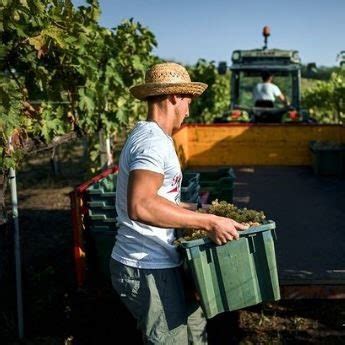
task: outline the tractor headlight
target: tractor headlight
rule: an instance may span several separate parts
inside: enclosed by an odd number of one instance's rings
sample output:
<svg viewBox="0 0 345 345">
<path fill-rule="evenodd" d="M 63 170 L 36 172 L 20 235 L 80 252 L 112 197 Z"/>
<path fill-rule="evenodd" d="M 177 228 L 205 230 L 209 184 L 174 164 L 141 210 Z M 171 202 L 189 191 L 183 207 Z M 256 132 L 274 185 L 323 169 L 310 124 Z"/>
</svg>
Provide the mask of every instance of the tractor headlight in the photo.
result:
<svg viewBox="0 0 345 345">
<path fill-rule="evenodd" d="M 240 52 L 236 51 L 234 53 L 233 51 L 232 58 L 233 61 L 238 61 L 240 58 Z"/>
<path fill-rule="evenodd" d="M 296 62 L 299 62 L 300 60 L 299 54 L 296 50 L 295 52 L 293 52 L 292 56 L 292 60 Z"/>
</svg>

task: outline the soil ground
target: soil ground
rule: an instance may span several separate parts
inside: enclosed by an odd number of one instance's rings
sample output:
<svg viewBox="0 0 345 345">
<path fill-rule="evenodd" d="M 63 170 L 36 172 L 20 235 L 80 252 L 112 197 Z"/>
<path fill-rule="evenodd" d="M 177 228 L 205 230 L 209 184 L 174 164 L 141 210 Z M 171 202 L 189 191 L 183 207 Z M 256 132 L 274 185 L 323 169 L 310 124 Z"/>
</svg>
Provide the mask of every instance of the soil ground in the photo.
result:
<svg viewBox="0 0 345 345">
<path fill-rule="evenodd" d="M 13 268 L 0 277 L 5 279 L 1 284 L 0 344 L 53 344 L 113 344 L 120 343 L 120 339 L 126 339 L 127 344 L 141 344 L 140 335 L 135 328 L 135 323 L 121 304 L 107 282 L 96 281 L 81 290 L 76 287 L 73 264 L 72 249 L 73 244 L 69 193 L 74 187 L 87 179 L 80 149 L 78 145 L 65 145 L 61 151 L 61 175 L 55 177 L 52 172 L 47 154 L 41 154 L 34 157 L 29 157 L 18 171 L 17 181 L 18 185 L 21 238 L 25 339 L 21 341 L 16 339 L 16 320 L 15 287 Z M 223 313 L 209 321 L 208 326 L 211 344 L 345 344 L 345 300 L 283 300 L 278 302 L 262 304 L 233 313 Z M 3 243 L 8 244 L 2 253 L 11 269 L 14 263 L 11 245 L 12 227 L 2 227 Z M 288 193 L 293 200 L 286 200 L 289 205 L 296 205 L 296 196 L 300 195 L 299 187 L 295 186 L 295 193 Z M 316 265 L 321 262 L 323 256 L 315 256 L 313 263 Z M 250 206 L 266 210 L 264 206 L 250 202 Z M 282 198 L 271 200 L 278 208 Z M 237 181 L 245 180 L 238 170 Z M 261 186 L 255 195 L 265 193 L 265 189 L 260 190 Z M 297 205 L 310 211 L 307 205 Z M 238 199 L 239 204 L 249 199 Z M 242 192 L 237 197 L 246 197 Z M 319 213 L 321 209 L 316 209 L 315 214 Z"/>
</svg>

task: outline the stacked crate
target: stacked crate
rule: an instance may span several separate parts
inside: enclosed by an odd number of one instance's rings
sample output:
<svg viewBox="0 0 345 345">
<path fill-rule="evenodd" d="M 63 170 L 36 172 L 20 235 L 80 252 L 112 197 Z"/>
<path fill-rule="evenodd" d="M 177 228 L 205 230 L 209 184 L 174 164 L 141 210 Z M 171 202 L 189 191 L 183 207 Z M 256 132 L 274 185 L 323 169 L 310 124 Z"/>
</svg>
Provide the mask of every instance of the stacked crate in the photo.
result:
<svg viewBox="0 0 345 345">
<path fill-rule="evenodd" d="M 316 141 L 312 141 L 309 145 L 309 149 L 312 155 L 312 164 L 313 170 L 316 175 L 325 176 L 332 176 L 345 177 L 345 143 L 328 142 Z"/>
<path fill-rule="evenodd" d="M 233 168 L 222 168 L 215 170 L 189 170 L 185 173 L 192 174 L 199 173 L 199 184 L 200 188 L 199 193 L 203 193 L 208 192 L 209 194 L 208 202 L 218 199 L 219 201 L 223 200 L 231 203 L 233 202 L 233 198 L 234 182 L 236 177 Z"/>
<path fill-rule="evenodd" d="M 185 172 L 184 174 L 183 172 L 183 177 L 181 189 L 181 201 L 186 202 L 195 203 L 198 201 L 200 186 L 199 182 L 200 174 L 198 173 L 189 172 Z"/>
<path fill-rule="evenodd" d="M 88 210 L 85 220 L 87 240 L 88 258 L 89 267 L 95 272 L 107 277 L 110 277 L 109 266 L 109 260 L 115 240 L 116 230 L 116 215 L 115 202 L 117 173 L 113 173 L 105 177 L 89 187 L 86 191 L 87 208 Z"/>
</svg>

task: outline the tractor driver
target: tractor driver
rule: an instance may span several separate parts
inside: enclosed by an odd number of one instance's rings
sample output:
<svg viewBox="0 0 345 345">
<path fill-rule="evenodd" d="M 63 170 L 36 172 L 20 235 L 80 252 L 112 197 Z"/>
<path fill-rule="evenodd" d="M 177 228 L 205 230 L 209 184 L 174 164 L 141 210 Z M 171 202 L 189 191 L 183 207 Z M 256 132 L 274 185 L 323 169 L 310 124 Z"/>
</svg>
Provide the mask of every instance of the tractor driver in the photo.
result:
<svg viewBox="0 0 345 345">
<path fill-rule="evenodd" d="M 262 83 L 258 83 L 255 87 L 253 91 L 253 96 L 255 104 L 255 107 L 260 107 L 273 108 L 275 99 L 278 98 L 285 106 L 289 105 L 286 98 L 281 91 L 278 86 L 272 83 L 273 75 L 267 71 L 262 72 Z"/>
</svg>

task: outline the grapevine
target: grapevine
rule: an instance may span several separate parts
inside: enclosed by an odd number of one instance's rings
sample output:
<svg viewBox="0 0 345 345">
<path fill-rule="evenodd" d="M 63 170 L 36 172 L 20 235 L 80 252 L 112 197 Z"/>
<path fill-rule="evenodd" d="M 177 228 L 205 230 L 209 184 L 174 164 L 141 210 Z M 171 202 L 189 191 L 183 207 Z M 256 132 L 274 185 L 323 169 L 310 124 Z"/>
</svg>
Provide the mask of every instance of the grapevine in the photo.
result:
<svg viewBox="0 0 345 345">
<path fill-rule="evenodd" d="M 321 123 L 345 123 L 345 72 L 340 70 L 333 73 L 328 81 L 319 81 L 313 86 L 307 89 L 303 94 L 303 104 L 309 109 L 311 116 L 316 118 Z"/>
<path fill-rule="evenodd" d="M 16 166 L 21 160 L 20 150 L 25 152 L 29 142 L 43 142 L 48 145 L 57 137 L 63 136 L 73 131 L 80 135 L 91 137 L 101 129 L 108 135 L 121 132 L 145 114 L 145 105 L 133 99 L 128 92 L 129 87 L 143 81 L 145 69 L 157 59 L 151 54 L 156 42 L 154 35 L 146 28 L 130 19 L 113 29 L 103 28 L 98 22 L 101 11 L 97 0 L 88 0 L 87 5 L 75 8 L 70 0 L 1 1 L 0 10 L 2 16 L 0 54 L 1 77 L 0 82 L 0 165 L 3 169 Z"/>
<path fill-rule="evenodd" d="M 213 61 L 209 62 L 203 59 L 199 59 L 195 65 L 187 66 L 189 72 L 192 80 L 203 82 L 209 85 L 203 95 L 194 100 L 191 105 L 191 113 L 188 119 L 189 122 L 204 123 L 211 123 L 215 118 L 220 116 L 229 109 L 230 97 L 230 72 L 228 72 L 224 75 L 219 75 L 216 67 Z"/>
</svg>

